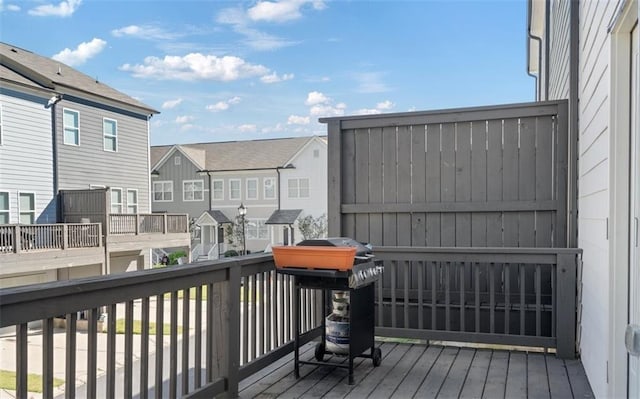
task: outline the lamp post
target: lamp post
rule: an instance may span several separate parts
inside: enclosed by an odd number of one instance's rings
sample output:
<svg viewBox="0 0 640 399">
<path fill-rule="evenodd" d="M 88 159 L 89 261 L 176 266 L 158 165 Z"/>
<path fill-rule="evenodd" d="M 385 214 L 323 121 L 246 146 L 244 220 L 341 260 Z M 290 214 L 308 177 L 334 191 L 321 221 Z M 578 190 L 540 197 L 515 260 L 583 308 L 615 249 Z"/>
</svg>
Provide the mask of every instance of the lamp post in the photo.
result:
<svg viewBox="0 0 640 399">
<path fill-rule="evenodd" d="M 238 208 L 238 212 L 241 219 L 242 229 L 243 255 L 246 255 L 246 244 L 245 223 L 245 216 L 247 212 L 247 209 L 242 202 Z"/>
</svg>

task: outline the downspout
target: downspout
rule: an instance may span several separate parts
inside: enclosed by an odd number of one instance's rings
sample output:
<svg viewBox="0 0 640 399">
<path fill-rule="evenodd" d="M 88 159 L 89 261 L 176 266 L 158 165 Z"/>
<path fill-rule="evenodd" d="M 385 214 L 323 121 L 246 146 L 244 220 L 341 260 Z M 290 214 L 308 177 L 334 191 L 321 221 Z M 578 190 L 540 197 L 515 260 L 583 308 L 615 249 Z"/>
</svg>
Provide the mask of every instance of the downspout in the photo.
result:
<svg viewBox="0 0 640 399">
<path fill-rule="evenodd" d="M 281 204 L 280 187 L 280 183 L 281 177 L 280 172 L 280 168 L 276 168 L 277 176 L 277 194 L 276 192 L 277 198 L 277 210 L 280 210 L 281 208 Z"/>
<path fill-rule="evenodd" d="M 532 2 L 534 0 L 528 0 L 528 24 L 527 31 L 528 39 L 536 40 L 538 43 L 538 75 L 533 74 L 529 71 L 530 59 L 530 41 L 528 41 L 527 52 L 527 74 L 535 79 L 536 83 L 536 101 L 540 101 L 541 90 L 539 86 L 540 78 L 540 72 L 542 60 L 542 38 L 531 34 L 531 24 Z"/>
<path fill-rule="evenodd" d="M 211 175 L 211 171 L 207 170 L 208 183 L 209 191 L 209 203 L 208 210 L 211 211 L 212 211 L 212 199 L 213 201 L 212 194 L 212 188 Z"/>
<path fill-rule="evenodd" d="M 550 24 L 550 0 L 546 0 L 545 5 L 545 35 L 546 39 L 545 44 L 545 84 L 544 86 L 545 100 L 549 100 L 549 88 L 550 84 L 549 79 L 550 61 Z"/>
<path fill-rule="evenodd" d="M 52 153 L 53 171 L 52 169 L 53 177 L 53 197 L 56 198 L 56 222 L 62 222 L 62 208 L 61 199 L 58 195 L 59 182 L 58 179 L 58 167 L 57 140 L 56 117 L 56 104 L 54 103 L 51 107 L 52 131 Z"/>
</svg>

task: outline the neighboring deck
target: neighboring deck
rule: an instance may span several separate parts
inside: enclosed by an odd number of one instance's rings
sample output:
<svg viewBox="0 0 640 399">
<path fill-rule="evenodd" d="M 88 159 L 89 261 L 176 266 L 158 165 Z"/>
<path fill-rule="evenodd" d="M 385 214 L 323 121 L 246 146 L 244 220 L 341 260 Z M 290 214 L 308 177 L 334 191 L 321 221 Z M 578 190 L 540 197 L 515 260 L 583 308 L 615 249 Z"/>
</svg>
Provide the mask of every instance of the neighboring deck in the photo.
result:
<svg viewBox="0 0 640 399">
<path fill-rule="evenodd" d="M 370 359 L 357 358 L 355 362 L 355 385 L 347 385 L 348 369 L 324 366 L 301 365 L 301 379 L 296 381 L 293 375 L 293 354 L 288 355 L 259 372 L 243 380 L 240 385 L 240 398 L 340 398 L 344 397 L 395 398 L 594 398 L 580 360 L 559 360 L 554 354 L 530 353 L 500 350 L 464 348 L 430 345 L 380 343 L 384 358 L 380 367 L 374 368 Z M 301 360 L 311 360 L 314 355 L 314 342 L 301 348 Z"/>
</svg>

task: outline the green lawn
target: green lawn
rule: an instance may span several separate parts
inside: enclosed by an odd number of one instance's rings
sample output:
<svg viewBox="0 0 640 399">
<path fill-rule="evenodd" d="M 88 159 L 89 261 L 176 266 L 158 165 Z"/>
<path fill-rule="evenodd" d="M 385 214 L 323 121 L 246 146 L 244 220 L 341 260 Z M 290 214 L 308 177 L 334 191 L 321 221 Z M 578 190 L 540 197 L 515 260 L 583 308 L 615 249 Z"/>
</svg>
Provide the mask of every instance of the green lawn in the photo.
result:
<svg viewBox="0 0 640 399">
<path fill-rule="evenodd" d="M 116 334 L 125 334 L 125 319 L 116 319 Z M 133 320 L 133 334 L 137 334 L 137 335 L 141 334 L 142 329 L 140 320 Z M 149 334 L 152 335 L 156 333 L 156 323 L 150 321 L 149 326 Z M 163 326 L 163 335 L 170 335 L 170 324 L 165 323 Z M 182 333 L 182 327 L 178 325 L 178 333 Z"/>
<path fill-rule="evenodd" d="M 12 371 L 0 370 L 0 389 L 16 390 L 16 373 Z M 35 374 L 28 374 L 27 381 L 27 389 L 29 392 L 42 393 L 42 376 Z M 53 382 L 53 386 L 57 387 L 63 384 L 65 381 L 54 377 Z"/>
</svg>

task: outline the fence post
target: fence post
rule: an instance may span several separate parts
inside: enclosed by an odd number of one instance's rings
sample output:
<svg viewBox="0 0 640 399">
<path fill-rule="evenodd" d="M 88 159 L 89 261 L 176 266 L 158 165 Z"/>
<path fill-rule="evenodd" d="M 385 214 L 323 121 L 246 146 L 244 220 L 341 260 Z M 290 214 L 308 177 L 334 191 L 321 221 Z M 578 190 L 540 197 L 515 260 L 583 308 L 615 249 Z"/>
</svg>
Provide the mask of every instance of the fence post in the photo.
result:
<svg viewBox="0 0 640 399">
<path fill-rule="evenodd" d="M 68 226 L 66 223 L 62 225 L 63 230 L 62 233 L 62 250 L 67 249 L 67 248 L 69 244 L 69 231 Z M 77 235 L 75 236 L 76 240 L 78 239 Z M 75 242 L 76 246 L 78 245 L 77 241 L 76 243 Z M 74 231 L 76 231 L 77 232 L 78 231 L 74 229 Z"/>
<path fill-rule="evenodd" d="M 228 330 L 227 362 L 228 360 L 227 373 L 228 382 L 227 391 L 228 397 L 238 397 L 239 383 L 240 349 L 240 305 L 241 263 L 235 262 L 229 267 L 229 285 L 227 301 L 228 301 Z"/>
<path fill-rule="evenodd" d="M 15 234 L 14 239 L 14 246 L 15 252 L 16 254 L 21 253 L 22 240 L 21 233 L 20 225 L 16 225 L 14 230 Z"/>
<path fill-rule="evenodd" d="M 576 253 L 570 254 L 558 254 L 556 270 L 557 286 L 556 302 L 557 306 L 556 317 L 556 336 L 557 342 L 556 353 L 559 358 L 566 359 L 575 359 L 576 303 Z"/>
<path fill-rule="evenodd" d="M 140 231 L 140 214 L 135 214 L 135 235 L 139 235 Z"/>
<path fill-rule="evenodd" d="M 167 234 L 168 232 L 168 215 L 165 213 L 166 214 L 162 214 L 163 222 L 163 229 L 162 233 L 164 234 Z"/>
<path fill-rule="evenodd" d="M 98 231 L 97 237 L 98 243 L 97 247 L 102 247 L 103 243 L 103 238 L 102 223 L 98 223 L 97 225 Z"/>
</svg>

